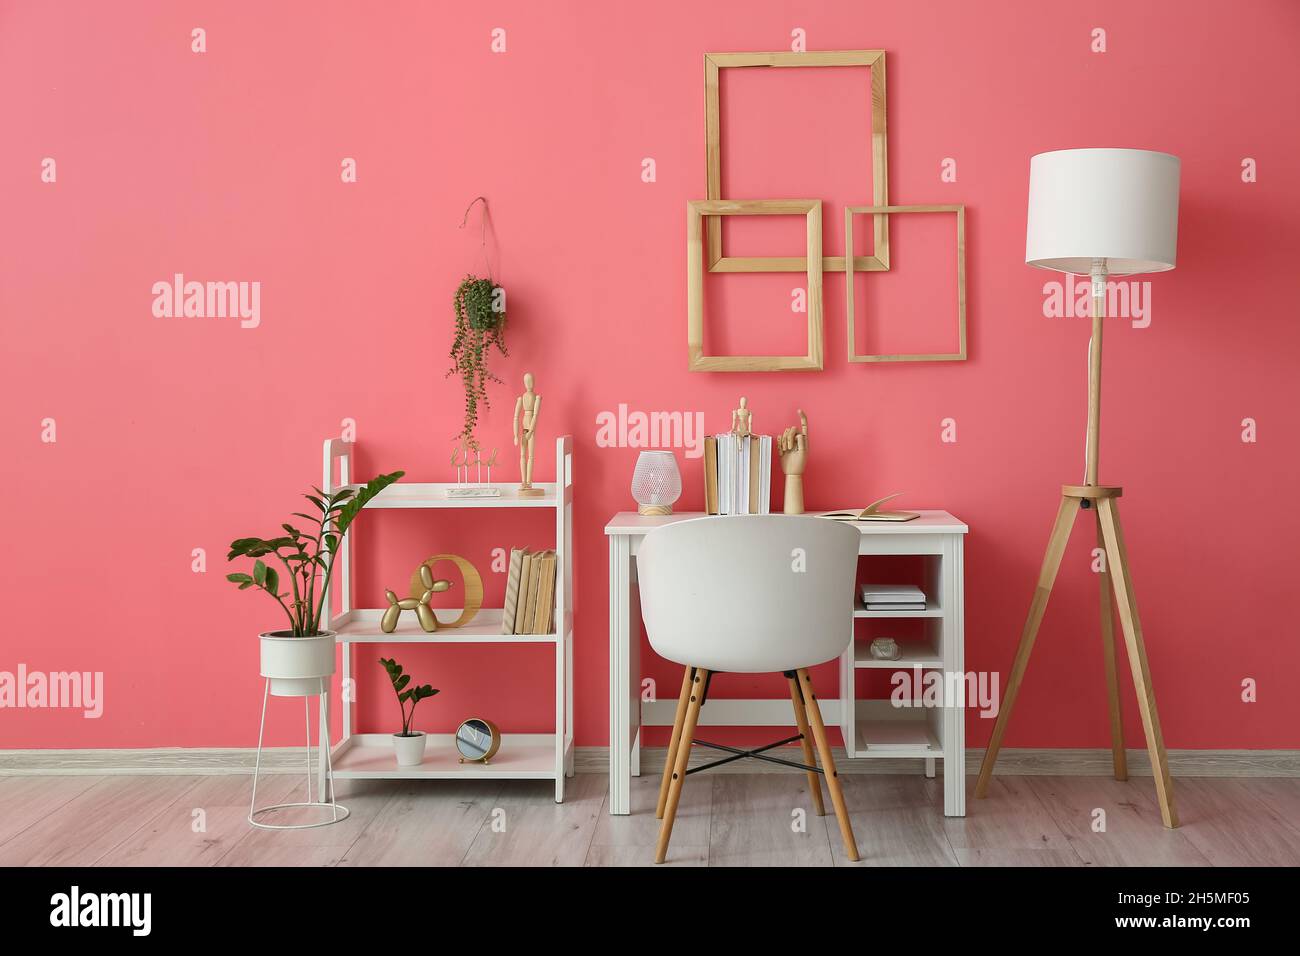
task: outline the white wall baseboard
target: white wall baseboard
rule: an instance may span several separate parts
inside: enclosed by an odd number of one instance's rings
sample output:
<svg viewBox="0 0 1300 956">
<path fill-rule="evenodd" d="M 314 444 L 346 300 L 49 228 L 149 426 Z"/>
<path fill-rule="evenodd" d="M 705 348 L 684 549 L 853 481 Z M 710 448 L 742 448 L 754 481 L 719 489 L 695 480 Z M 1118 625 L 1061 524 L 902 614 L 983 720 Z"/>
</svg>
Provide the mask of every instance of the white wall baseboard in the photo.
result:
<svg viewBox="0 0 1300 956">
<path fill-rule="evenodd" d="M 204 749 L 158 748 L 150 749 L 60 750 L 0 750 L 0 775 L 146 775 L 151 774 L 202 775 L 252 772 L 256 753 L 254 748 L 222 748 Z M 1242 777 L 1300 777 L 1300 750 L 1169 750 L 1170 772 L 1175 776 Z M 1111 755 L 1108 749 L 1002 749 L 997 766 L 998 775 L 1111 775 Z M 842 750 L 836 747 L 834 756 L 841 773 L 922 773 L 921 759 L 846 759 Z M 263 771 L 273 773 L 304 772 L 304 751 L 300 748 L 268 748 L 263 751 Z M 578 773 L 608 773 L 608 747 L 576 747 L 575 766 Z M 790 773 L 788 769 L 758 761 L 735 761 L 716 772 L 747 773 Z M 661 774 L 667 748 L 647 747 L 642 749 L 641 764 L 642 774 Z M 1130 775 L 1151 776 L 1146 750 L 1127 751 Z M 966 773 L 977 774 L 984 749 L 967 749 Z M 717 755 L 696 749 L 691 763 L 706 762 Z M 936 761 L 940 773 L 943 761 Z"/>
</svg>

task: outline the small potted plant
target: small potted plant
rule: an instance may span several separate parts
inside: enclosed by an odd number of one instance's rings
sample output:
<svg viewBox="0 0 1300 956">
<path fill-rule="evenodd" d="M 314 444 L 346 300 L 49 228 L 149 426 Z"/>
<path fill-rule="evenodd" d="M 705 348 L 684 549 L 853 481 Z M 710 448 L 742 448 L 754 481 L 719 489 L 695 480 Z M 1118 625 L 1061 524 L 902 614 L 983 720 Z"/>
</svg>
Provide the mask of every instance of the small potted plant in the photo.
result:
<svg viewBox="0 0 1300 956">
<path fill-rule="evenodd" d="M 504 340 L 505 312 L 505 290 L 490 278 L 479 278 L 471 274 L 466 276 L 457 289 L 453 299 L 455 334 L 450 356 L 454 362 L 446 375 L 458 374 L 461 378 L 465 394 L 465 413 L 462 431 L 457 437 L 467 449 L 477 451 L 479 447 L 474 432 L 477 423 L 479 403 L 489 406 L 486 388 L 487 383 L 501 381 L 487 366 L 487 356 L 493 346 L 504 356 L 508 354 Z"/>
<path fill-rule="evenodd" d="M 379 662 L 385 668 L 397 697 L 402 717 L 402 730 L 392 735 L 398 766 L 418 766 L 423 762 L 428 737 L 424 732 L 412 730 L 412 724 L 415 707 L 422 700 L 438 694 L 439 690 L 427 685 L 409 686 L 411 678 L 395 660 L 380 658 Z"/>
<path fill-rule="evenodd" d="M 237 585 L 239 590 L 257 589 L 266 593 L 279 604 L 288 617 L 289 628 L 260 634 L 261 675 L 271 680 L 270 692 L 277 696 L 306 696 L 322 693 L 324 680 L 335 672 L 335 633 L 323 628 L 324 603 L 331 584 L 333 567 L 343 538 L 361 509 L 378 493 L 403 476 L 402 470 L 375 478 L 360 489 L 346 488 L 327 494 L 315 488 L 306 497 L 316 510 L 314 514 L 298 513 L 293 514 L 316 524 L 304 531 L 286 522 L 281 526 L 286 534 L 270 539 L 252 537 L 233 540 L 227 559 L 253 558 L 252 571 L 227 574 L 227 580 Z M 277 568 L 261 559 L 272 555 L 284 569 L 284 579 Z M 289 591 L 281 592 L 283 579 L 289 581 Z"/>
</svg>

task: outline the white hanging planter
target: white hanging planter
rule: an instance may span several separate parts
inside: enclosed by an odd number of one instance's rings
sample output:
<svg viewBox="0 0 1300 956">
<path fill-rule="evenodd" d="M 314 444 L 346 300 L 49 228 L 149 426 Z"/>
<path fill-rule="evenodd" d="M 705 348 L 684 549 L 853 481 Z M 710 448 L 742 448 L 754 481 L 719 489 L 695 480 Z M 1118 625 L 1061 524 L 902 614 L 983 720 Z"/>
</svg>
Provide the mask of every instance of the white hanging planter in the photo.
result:
<svg viewBox="0 0 1300 956">
<path fill-rule="evenodd" d="M 398 733 L 392 735 L 397 764 L 403 767 L 418 766 L 422 764 L 426 750 L 427 736 L 424 732 L 414 731 L 409 736 Z"/>
<path fill-rule="evenodd" d="M 260 634 L 260 675 L 270 680 L 270 695 L 282 697 L 312 696 L 324 693 L 328 686 L 328 680 L 335 672 L 335 632 L 327 631 L 313 637 L 294 637 L 291 631 L 274 631 Z"/>
</svg>

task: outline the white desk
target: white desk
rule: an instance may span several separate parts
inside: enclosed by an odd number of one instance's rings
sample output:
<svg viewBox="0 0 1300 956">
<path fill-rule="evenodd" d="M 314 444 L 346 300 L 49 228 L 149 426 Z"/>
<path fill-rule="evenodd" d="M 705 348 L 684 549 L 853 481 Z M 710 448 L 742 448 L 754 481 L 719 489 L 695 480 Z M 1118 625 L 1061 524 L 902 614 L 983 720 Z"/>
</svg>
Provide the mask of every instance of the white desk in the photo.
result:
<svg viewBox="0 0 1300 956">
<path fill-rule="evenodd" d="M 863 667 L 910 671 L 915 667 L 943 672 L 946 682 L 964 675 L 964 630 L 963 545 L 968 526 L 945 511 L 922 511 L 920 517 L 908 522 L 860 522 L 853 525 L 861 531 L 860 555 L 925 555 L 927 610 L 879 612 L 856 607 L 854 618 L 924 618 L 926 637 L 905 645 L 899 661 L 874 661 L 867 651 L 869 640 L 854 640 L 840 661 L 839 698 L 817 694 L 827 724 L 839 724 L 848 756 L 859 758 L 924 758 L 927 775 L 933 775 L 935 760 L 944 760 L 944 809 L 947 816 L 965 816 L 964 699 L 954 694 L 941 707 L 898 709 L 885 700 L 857 700 L 854 674 Z M 640 773 L 641 726 L 672 726 L 677 697 L 642 703 L 641 621 L 635 559 L 642 539 L 652 529 L 678 521 L 704 516 L 700 513 L 680 513 L 667 516 L 646 516 L 621 511 L 606 524 L 610 558 L 610 813 L 628 815 L 631 777 Z M 700 724 L 715 726 L 783 726 L 793 722 L 788 698 L 772 699 L 712 699 L 701 713 Z M 845 621 L 852 634 L 853 622 Z"/>
</svg>

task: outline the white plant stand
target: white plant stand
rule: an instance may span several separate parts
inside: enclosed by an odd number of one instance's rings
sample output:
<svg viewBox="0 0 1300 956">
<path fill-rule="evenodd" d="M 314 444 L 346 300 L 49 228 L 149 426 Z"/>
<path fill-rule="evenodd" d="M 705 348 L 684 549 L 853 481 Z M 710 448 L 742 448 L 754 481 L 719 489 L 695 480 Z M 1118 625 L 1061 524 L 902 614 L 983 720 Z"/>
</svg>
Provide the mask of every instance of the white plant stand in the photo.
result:
<svg viewBox="0 0 1300 956">
<path fill-rule="evenodd" d="M 310 694 L 303 694 L 306 733 L 305 752 L 306 780 L 306 801 L 290 802 L 257 807 L 256 800 L 264 735 L 267 705 L 270 696 L 271 678 L 264 681 L 264 693 L 248 821 L 254 827 L 272 830 L 286 830 L 307 829 L 325 826 L 345 820 L 350 814 L 349 808 L 336 803 L 333 788 L 333 778 L 328 747 L 322 747 L 321 771 L 323 782 L 319 801 L 312 801 L 311 734 Z M 279 824 L 262 822 L 260 816 L 280 810 L 306 807 L 319 808 L 330 811 L 329 816 L 313 823 Z M 317 696 L 323 710 L 326 703 L 328 691 L 328 678 L 321 678 Z M 326 741 L 328 737 L 322 736 L 321 741 Z"/>
<path fill-rule="evenodd" d="M 447 490 L 464 487 L 455 483 L 397 483 L 381 491 L 365 509 L 552 509 L 555 516 L 556 583 L 555 632 L 550 634 L 502 635 L 502 608 L 482 608 L 467 626 L 426 633 L 411 614 L 403 616 L 392 634 L 379 628 L 384 608 L 357 608 L 354 603 L 352 533 L 345 538 L 335 571 L 340 596 L 338 614 L 332 612 L 333 595 L 327 595 L 325 618 L 341 649 L 341 739 L 331 750 L 332 775 L 337 779 L 554 779 L 556 803 L 563 802 L 565 776 L 573 776 L 573 589 L 572 556 L 573 526 L 572 436 L 556 439 L 556 482 L 533 484 L 544 492 L 539 496 L 518 496 L 516 483 L 501 483 L 501 496 L 488 498 L 447 497 Z M 503 733 L 501 748 L 489 764 L 459 762 L 453 735 L 429 734 L 426 756 L 420 766 L 400 767 L 395 762 L 390 733 L 356 733 L 355 694 L 355 655 L 357 644 L 548 644 L 554 646 L 555 720 L 554 733 L 526 734 Z M 332 438 L 324 442 L 324 490 L 328 493 L 353 484 L 355 444 Z M 321 740 L 330 740 L 328 695 L 321 714 Z M 324 795 L 326 761 L 322 761 L 317 789 Z M 457 609 L 438 609 L 447 615 Z"/>
</svg>

